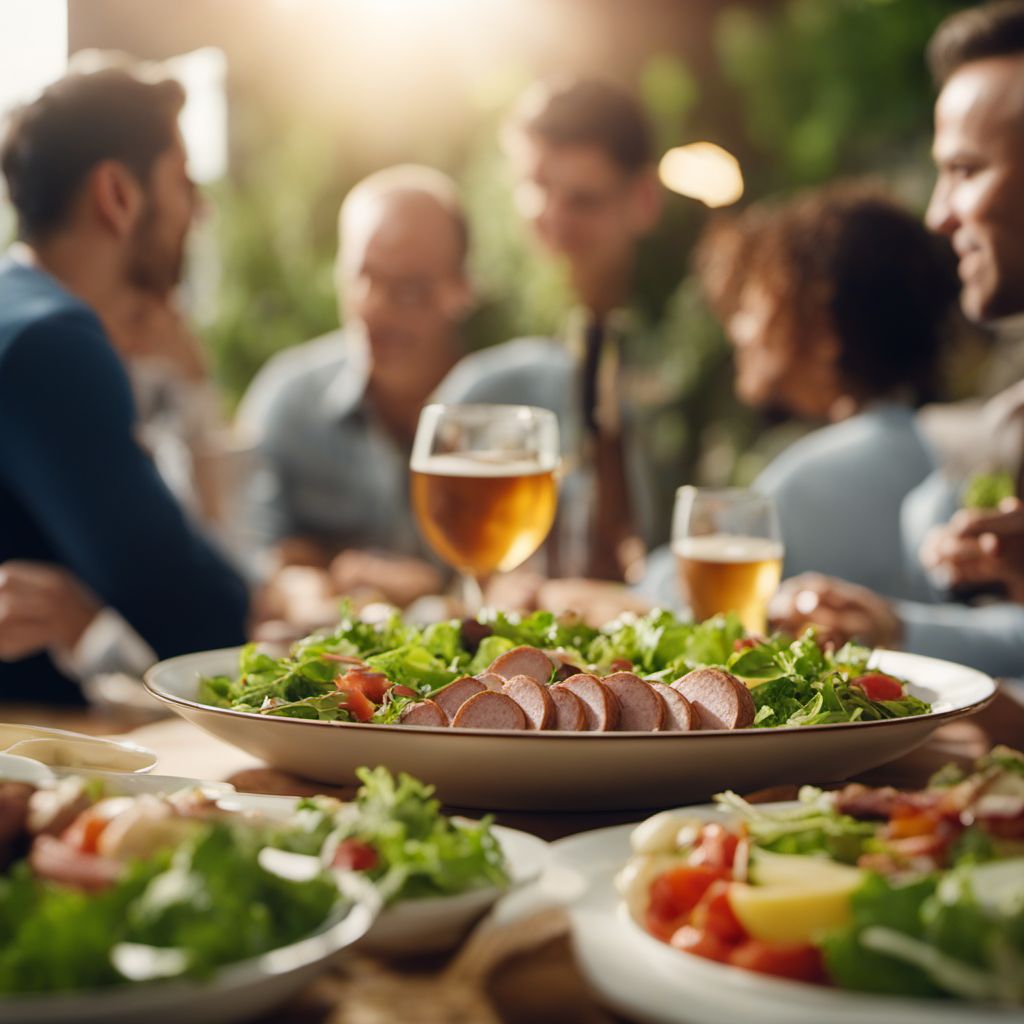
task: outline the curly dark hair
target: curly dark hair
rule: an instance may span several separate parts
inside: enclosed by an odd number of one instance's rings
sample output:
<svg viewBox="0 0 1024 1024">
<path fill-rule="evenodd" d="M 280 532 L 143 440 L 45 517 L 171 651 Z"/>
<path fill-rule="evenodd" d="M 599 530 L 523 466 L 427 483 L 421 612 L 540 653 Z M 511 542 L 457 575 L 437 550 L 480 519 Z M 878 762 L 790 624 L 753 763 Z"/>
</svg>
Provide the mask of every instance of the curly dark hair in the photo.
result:
<svg viewBox="0 0 1024 1024">
<path fill-rule="evenodd" d="M 838 369 L 844 385 L 861 400 L 906 394 L 917 404 L 933 399 L 939 363 L 950 329 L 959 289 L 954 256 L 945 241 L 929 233 L 921 222 L 873 186 L 843 184 L 809 192 L 781 205 L 758 204 L 739 215 L 721 217 L 711 223 L 696 251 L 697 270 L 711 307 L 724 323 L 736 310 L 744 285 L 754 281 L 776 301 L 785 326 L 805 346 L 814 345 L 813 328 L 824 312 L 833 327 L 840 346 Z"/>
<path fill-rule="evenodd" d="M 104 160 L 116 160 L 126 164 L 143 184 L 147 183 L 153 163 L 174 141 L 178 115 L 186 99 L 182 86 L 170 78 L 154 78 L 145 67 L 112 55 L 96 70 L 74 71 L 47 87 L 37 99 L 10 112 L 0 150 L 0 163 L 11 201 L 17 213 L 19 237 L 26 241 L 40 240 L 64 226 L 80 189 L 93 168 Z"/>
</svg>

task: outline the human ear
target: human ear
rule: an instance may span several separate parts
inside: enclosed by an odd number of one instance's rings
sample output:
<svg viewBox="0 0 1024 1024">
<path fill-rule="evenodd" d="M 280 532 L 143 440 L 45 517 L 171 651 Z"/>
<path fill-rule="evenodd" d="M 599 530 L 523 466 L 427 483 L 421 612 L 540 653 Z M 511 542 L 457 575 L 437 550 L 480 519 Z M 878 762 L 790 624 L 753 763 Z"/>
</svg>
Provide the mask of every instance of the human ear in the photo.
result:
<svg viewBox="0 0 1024 1024">
<path fill-rule="evenodd" d="M 144 204 L 143 190 L 137 178 L 122 162 L 107 159 L 95 166 L 88 179 L 87 190 L 95 216 L 109 231 L 119 238 L 127 236 L 134 228 Z"/>
</svg>

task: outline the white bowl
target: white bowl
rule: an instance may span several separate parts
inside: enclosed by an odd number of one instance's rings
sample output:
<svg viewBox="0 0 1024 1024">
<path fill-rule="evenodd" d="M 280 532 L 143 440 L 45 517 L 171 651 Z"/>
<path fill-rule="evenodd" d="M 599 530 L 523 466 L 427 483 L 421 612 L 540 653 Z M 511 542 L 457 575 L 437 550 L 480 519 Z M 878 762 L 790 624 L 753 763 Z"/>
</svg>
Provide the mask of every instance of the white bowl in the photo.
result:
<svg viewBox="0 0 1024 1024">
<path fill-rule="evenodd" d="M 325 722 L 254 714 L 202 705 L 195 698 L 200 676 L 237 673 L 238 651 L 230 649 L 182 656 L 157 664 L 146 675 L 146 688 L 185 719 L 276 767 L 320 782 L 351 785 L 356 767 L 382 764 L 434 782 L 441 800 L 450 805 L 491 810 L 627 810 L 663 807 L 727 788 L 746 790 L 802 781 L 828 782 L 843 779 L 899 757 L 924 742 L 936 727 L 983 708 L 996 693 L 994 680 L 971 668 L 902 652 L 876 651 L 873 666 L 911 681 L 910 692 L 934 705 L 929 714 L 900 719 L 807 727 L 682 733 L 608 733 L 518 732 Z"/>
<path fill-rule="evenodd" d="M 552 843 L 549 867 L 542 884 L 546 893 L 569 903 L 574 953 L 581 971 L 606 1004 L 630 1020 L 652 1024 L 721 1024 L 725 1021 L 756 1021 L 760 1024 L 857 1024 L 875 1020 L 887 1024 L 997 1024 L 1021 1019 L 1021 1012 L 956 1001 L 901 998 L 852 992 L 772 978 L 681 952 L 651 937 L 630 918 L 615 889 L 614 876 L 631 854 L 629 838 L 635 824 L 593 831 Z M 684 816 L 726 821 L 733 816 L 707 805 L 680 810 Z"/>
</svg>

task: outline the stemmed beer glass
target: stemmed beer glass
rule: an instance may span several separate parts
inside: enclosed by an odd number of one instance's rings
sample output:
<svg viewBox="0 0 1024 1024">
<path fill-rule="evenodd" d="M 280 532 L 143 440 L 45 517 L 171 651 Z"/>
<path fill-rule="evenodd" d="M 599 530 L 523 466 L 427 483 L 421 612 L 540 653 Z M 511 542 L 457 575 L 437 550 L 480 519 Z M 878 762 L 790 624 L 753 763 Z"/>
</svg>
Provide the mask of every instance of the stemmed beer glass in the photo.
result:
<svg viewBox="0 0 1024 1024">
<path fill-rule="evenodd" d="M 688 486 L 678 488 L 674 513 L 672 546 L 675 553 L 683 598 L 688 601 L 695 621 L 720 613 L 735 611 L 749 633 L 762 633 L 766 631 L 768 603 L 780 583 L 783 557 L 783 546 L 775 505 L 770 497 L 739 488 L 707 489 Z"/>
<path fill-rule="evenodd" d="M 553 524 L 557 503 L 557 474 L 560 458 L 557 418 L 549 411 L 528 406 L 471 404 L 461 405 L 430 404 L 421 411 L 411 458 L 411 501 L 421 533 L 438 556 L 462 576 L 466 613 L 475 614 L 482 604 L 481 582 L 494 573 L 511 570 L 522 564 L 539 548 Z"/>
</svg>

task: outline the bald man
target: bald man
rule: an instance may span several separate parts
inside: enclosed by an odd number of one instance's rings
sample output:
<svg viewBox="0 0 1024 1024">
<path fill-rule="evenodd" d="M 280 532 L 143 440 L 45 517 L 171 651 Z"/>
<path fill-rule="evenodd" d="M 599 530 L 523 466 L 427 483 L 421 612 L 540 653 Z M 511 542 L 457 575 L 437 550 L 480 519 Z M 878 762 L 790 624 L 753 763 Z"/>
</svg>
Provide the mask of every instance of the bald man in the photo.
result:
<svg viewBox="0 0 1024 1024">
<path fill-rule="evenodd" d="M 346 564 L 365 566 L 367 549 L 418 557 L 424 554 L 411 517 L 407 492 L 408 460 L 421 406 L 459 357 L 458 327 L 472 300 L 465 266 L 468 238 L 466 222 L 452 181 L 431 168 L 410 165 L 383 170 L 362 181 L 349 193 L 341 209 L 336 280 L 344 327 L 276 355 L 258 374 L 244 398 L 238 415 L 242 423 L 256 432 L 269 473 L 262 477 L 251 498 L 257 524 L 266 541 L 276 547 L 279 562 L 326 566 L 339 552 L 350 552 Z M 438 585 L 436 572 L 421 562 L 420 591 Z M 400 603 L 415 595 L 403 590 L 386 595 Z"/>
</svg>

